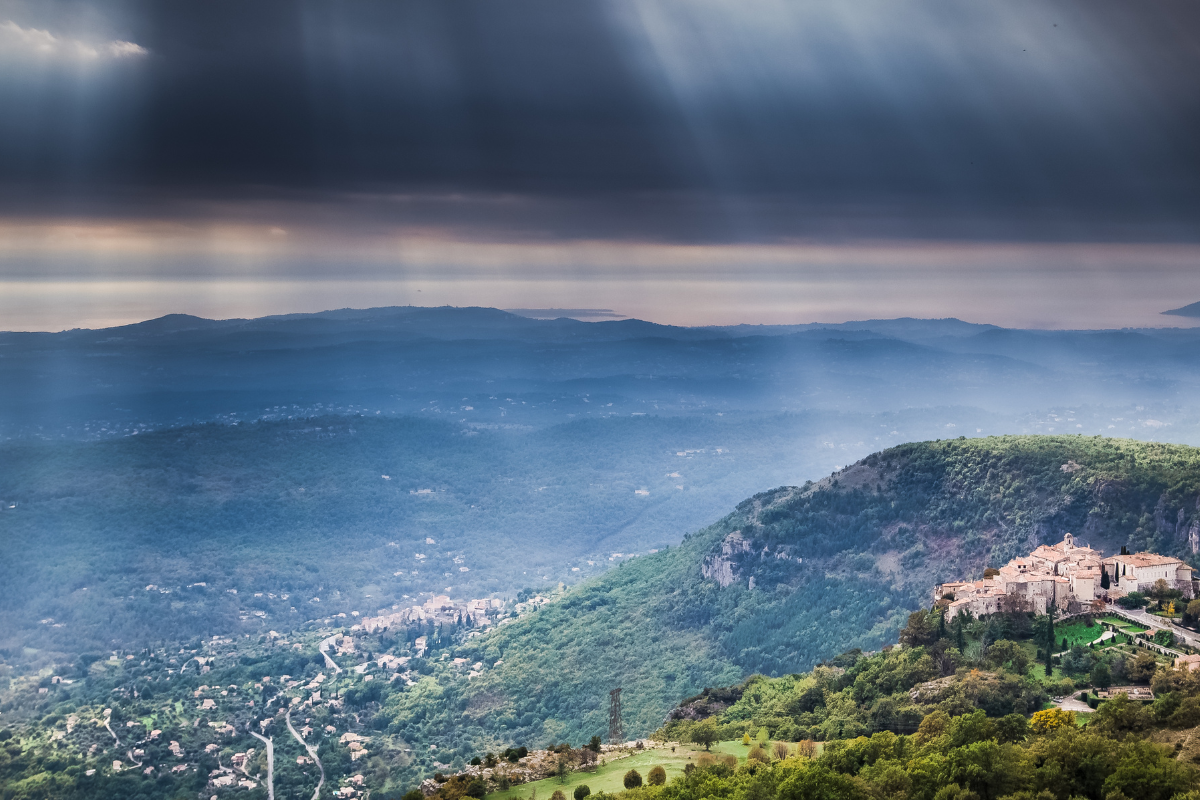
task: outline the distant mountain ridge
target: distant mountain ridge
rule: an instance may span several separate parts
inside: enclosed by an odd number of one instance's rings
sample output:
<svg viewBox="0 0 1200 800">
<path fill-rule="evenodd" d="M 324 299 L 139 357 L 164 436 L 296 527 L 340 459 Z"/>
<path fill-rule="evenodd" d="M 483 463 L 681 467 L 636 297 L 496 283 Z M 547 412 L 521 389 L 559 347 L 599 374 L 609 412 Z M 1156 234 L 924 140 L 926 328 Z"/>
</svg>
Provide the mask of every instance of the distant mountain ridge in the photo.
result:
<svg viewBox="0 0 1200 800">
<path fill-rule="evenodd" d="M 1187 317 L 1200 317 L 1200 301 L 1182 307 L 1162 312 L 1162 314 Z"/>
<path fill-rule="evenodd" d="M 1016 416 L 1003 432 L 1050 432 L 1049 408 L 1094 408 L 1084 432 L 1140 435 L 1145 419 L 1163 425 L 1196 427 L 1193 398 L 1200 395 L 1200 328 L 1129 331 L 1048 331 L 1012 330 L 956 320 L 905 319 L 775 326 L 680 327 L 630 319 L 535 319 L 493 308 L 406 307 L 335 310 L 249 319 L 210 320 L 179 313 L 120 327 L 47 333 L 0 333 L 0 438 L 129 435 L 133 430 L 219 421 L 251 421 L 283 407 L 295 414 L 444 414 L 461 409 L 460 422 L 546 426 L 578 415 L 649 413 L 677 415 L 792 412 L 814 409 L 877 413 L 920 408 L 959 407 Z"/>
</svg>

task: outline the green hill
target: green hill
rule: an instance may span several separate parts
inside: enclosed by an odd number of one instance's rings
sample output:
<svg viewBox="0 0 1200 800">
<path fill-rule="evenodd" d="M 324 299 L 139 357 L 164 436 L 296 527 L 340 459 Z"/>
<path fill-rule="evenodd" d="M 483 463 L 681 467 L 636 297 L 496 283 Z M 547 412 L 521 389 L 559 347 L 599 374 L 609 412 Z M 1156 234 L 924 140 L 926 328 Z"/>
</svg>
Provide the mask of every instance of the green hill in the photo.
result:
<svg viewBox="0 0 1200 800">
<path fill-rule="evenodd" d="M 657 728 L 672 705 L 708 686 L 728 685 L 754 672 L 778 675 L 801 671 L 849 648 L 875 649 L 893 640 L 911 610 L 927 605 L 932 584 L 949 576 L 972 575 L 1070 531 L 1107 551 L 1123 545 L 1193 558 L 1185 538 L 1200 515 L 1200 449 L 1102 438 L 1028 436 L 914 443 L 882 451 L 815 484 L 769 491 L 746 500 L 721 521 L 689 537 L 677 548 L 631 561 L 568 592 L 564 598 L 467 645 L 460 655 L 497 665 L 460 688 L 455 702 L 463 716 L 452 737 L 521 742 L 579 741 L 607 730 L 608 690 L 624 687 L 625 735 L 644 735 Z M 395 702 L 385 705 L 379 722 L 411 739 L 430 734 Z"/>
</svg>

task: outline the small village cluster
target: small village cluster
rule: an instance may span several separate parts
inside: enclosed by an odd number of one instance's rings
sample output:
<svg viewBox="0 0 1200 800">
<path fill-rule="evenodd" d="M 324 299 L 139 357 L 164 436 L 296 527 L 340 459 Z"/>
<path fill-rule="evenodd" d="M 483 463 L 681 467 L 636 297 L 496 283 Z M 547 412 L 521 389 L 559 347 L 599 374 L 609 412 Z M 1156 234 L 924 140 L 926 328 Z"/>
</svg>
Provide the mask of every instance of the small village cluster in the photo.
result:
<svg viewBox="0 0 1200 800">
<path fill-rule="evenodd" d="M 504 605 L 500 599 L 476 599 L 465 601 L 453 601 L 448 595 L 436 595 L 421 604 L 398 609 L 372 617 L 364 617 L 360 623 L 363 630 L 372 633 L 393 628 L 430 624 L 451 624 L 477 628 L 482 628 L 493 624 L 501 613 Z"/>
<path fill-rule="evenodd" d="M 947 615 L 950 619 L 965 612 L 977 616 L 1006 611 L 1029 611 L 1043 615 L 1051 606 L 1061 613 L 1074 613 L 1133 592 L 1148 592 L 1160 579 L 1189 599 L 1194 597 L 1193 569 L 1179 559 L 1147 552 L 1127 553 L 1104 557 L 1101 551 L 1077 543 L 1069 532 L 1059 544 L 1040 545 L 1027 556 L 1014 559 L 998 570 L 989 570 L 982 580 L 948 582 L 934 587 L 934 602 L 949 600 Z"/>
</svg>

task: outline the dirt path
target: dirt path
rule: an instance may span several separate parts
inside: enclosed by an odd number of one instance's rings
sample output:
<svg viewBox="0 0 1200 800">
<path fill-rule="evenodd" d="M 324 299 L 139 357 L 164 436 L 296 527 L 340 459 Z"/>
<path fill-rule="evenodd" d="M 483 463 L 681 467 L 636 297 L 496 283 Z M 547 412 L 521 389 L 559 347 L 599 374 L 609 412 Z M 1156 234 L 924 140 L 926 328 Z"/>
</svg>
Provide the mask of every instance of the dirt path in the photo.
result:
<svg viewBox="0 0 1200 800">
<path fill-rule="evenodd" d="M 104 726 L 113 737 L 118 747 L 122 744 L 116 733 L 113 730 L 110 724 L 110 719 L 106 717 L 104 722 Z"/>
<path fill-rule="evenodd" d="M 252 730 L 248 730 L 250 734 L 257 739 L 263 742 L 266 748 L 268 772 L 267 777 L 268 800 L 274 800 L 273 779 L 273 765 L 274 759 L 273 744 L 273 740 L 256 733 Z"/>
<path fill-rule="evenodd" d="M 318 800 L 321 789 L 325 781 L 325 775 L 323 767 L 317 753 L 317 748 L 311 745 L 305 741 L 294 727 L 290 719 L 290 708 L 285 715 L 286 724 L 293 737 L 305 748 L 309 755 L 317 765 L 320 771 L 320 778 L 311 800 Z"/>
</svg>

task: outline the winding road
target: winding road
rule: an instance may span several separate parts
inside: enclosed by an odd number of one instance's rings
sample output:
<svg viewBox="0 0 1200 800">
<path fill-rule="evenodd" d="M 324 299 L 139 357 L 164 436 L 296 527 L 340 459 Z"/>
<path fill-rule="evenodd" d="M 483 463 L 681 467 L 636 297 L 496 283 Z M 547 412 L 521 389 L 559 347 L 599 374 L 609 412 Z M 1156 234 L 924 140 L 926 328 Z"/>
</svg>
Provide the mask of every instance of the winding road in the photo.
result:
<svg viewBox="0 0 1200 800">
<path fill-rule="evenodd" d="M 248 730 L 250 734 L 264 743 L 266 748 L 268 772 L 267 778 L 268 800 L 274 800 L 273 779 L 273 767 L 274 761 L 273 740 L 256 733 L 252 730 Z"/>
<path fill-rule="evenodd" d="M 1162 618 L 1151 614 L 1141 609 L 1132 610 L 1120 608 L 1110 603 L 1107 610 L 1112 613 L 1124 615 L 1151 629 L 1160 630 L 1168 630 L 1180 638 L 1188 645 L 1194 647 L 1200 647 L 1200 638 L 1194 632 L 1183 629 L 1177 625 L 1165 622 Z"/>
<path fill-rule="evenodd" d="M 290 708 L 285 715 L 286 724 L 293 737 L 305 748 L 309 755 L 317 765 L 320 771 L 320 778 L 311 800 L 318 800 L 321 789 L 325 781 L 325 775 L 323 767 L 317 753 L 317 748 L 307 743 L 294 727 L 290 718 Z"/>
<path fill-rule="evenodd" d="M 334 647 L 337 639 L 341 638 L 342 634 L 335 634 L 321 641 L 318 647 L 319 651 L 324 658 L 327 667 L 333 670 L 337 674 L 343 671 L 330 656 L 326 651 L 326 647 Z"/>
</svg>

